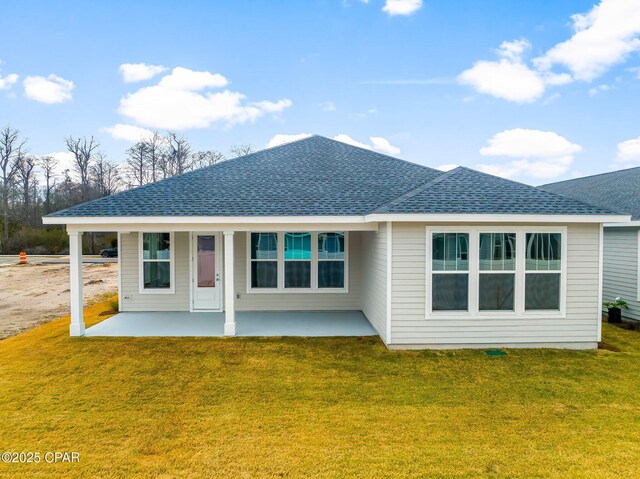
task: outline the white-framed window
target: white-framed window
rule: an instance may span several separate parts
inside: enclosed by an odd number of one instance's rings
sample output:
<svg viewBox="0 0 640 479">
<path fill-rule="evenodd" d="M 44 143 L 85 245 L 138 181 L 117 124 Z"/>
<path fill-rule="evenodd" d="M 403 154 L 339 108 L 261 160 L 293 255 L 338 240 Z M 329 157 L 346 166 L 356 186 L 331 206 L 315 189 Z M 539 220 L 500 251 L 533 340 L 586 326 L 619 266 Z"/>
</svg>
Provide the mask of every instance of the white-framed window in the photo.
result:
<svg viewBox="0 0 640 479">
<path fill-rule="evenodd" d="M 147 294 L 170 294 L 175 293 L 174 234 L 166 232 L 139 232 L 139 287 L 140 293 Z"/>
<path fill-rule="evenodd" d="M 332 292 L 343 293 L 348 292 L 348 234 L 344 232 L 249 232 L 247 236 L 247 292 L 256 293 L 294 293 L 315 292 L 319 293 Z"/>
<path fill-rule="evenodd" d="M 540 316 L 549 317 L 565 315 L 566 275 L 566 227 L 519 226 L 492 227 L 469 226 L 465 227 L 427 227 L 426 274 L 426 317 L 472 318 L 477 317 L 523 317 Z"/>
</svg>

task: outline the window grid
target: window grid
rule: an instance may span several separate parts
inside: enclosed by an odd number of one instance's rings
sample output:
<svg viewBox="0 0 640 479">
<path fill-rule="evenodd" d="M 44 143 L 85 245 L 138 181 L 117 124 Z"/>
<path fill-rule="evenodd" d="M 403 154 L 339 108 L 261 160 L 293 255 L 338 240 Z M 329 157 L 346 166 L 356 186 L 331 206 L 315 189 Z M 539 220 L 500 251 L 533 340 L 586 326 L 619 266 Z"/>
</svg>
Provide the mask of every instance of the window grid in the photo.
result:
<svg viewBox="0 0 640 479">
<path fill-rule="evenodd" d="M 566 317 L 566 270 L 567 230 L 565 226 L 560 227 L 536 226 L 527 227 L 523 226 L 515 227 L 484 227 L 473 226 L 469 227 L 426 228 L 427 238 L 427 278 L 425 318 L 442 318 L 463 319 L 489 317 L 529 318 L 546 317 Z M 432 246 L 434 233 L 457 233 L 469 233 L 469 249 L 470 253 L 469 262 L 469 306 L 468 311 L 441 311 L 432 309 L 431 274 L 447 274 L 447 271 L 432 270 Z M 479 309 L 479 284 L 480 274 L 492 274 L 494 271 L 480 271 L 479 258 L 479 237 L 481 233 L 507 233 L 516 232 L 516 262 L 515 271 L 511 271 L 515 276 L 515 310 L 484 311 Z M 526 254 L 525 239 L 527 233 L 554 233 L 559 235 L 560 241 L 560 269 L 549 271 L 527 271 L 525 261 Z M 535 273 L 551 273 L 560 275 L 559 287 L 560 307 L 554 310 L 525 310 L 525 275 L 530 272 Z M 495 273 L 505 273 L 505 271 L 495 271 Z"/>
<path fill-rule="evenodd" d="M 139 275 L 139 294 L 173 294 L 175 291 L 175 273 L 174 269 L 175 265 L 174 257 L 175 251 L 174 232 L 169 232 L 169 258 L 144 258 L 144 241 L 145 235 L 156 234 L 164 235 L 168 232 L 138 232 Z M 146 263 L 167 263 L 169 266 L 169 287 L 163 288 L 157 288 L 145 287 L 144 275 Z"/>
<path fill-rule="evenodd" d="M 348 293 L 348 270 L 349 238 L 348 232 L 344 232 L 344 259 L 334 261 L 344 261 L 344 286 L 341 288 L 322 288 L 318 287 L 318 266 L 319 262 L 332 260 L 318 259 L 318 235 L 325 232 L 309 232 L 311 235 L 311 259 L 285 259 L 285 243 L 284 239 L 287 232 L 282 231 L 276 233 L 278 242 L 277 255 L 277 288 L 253 288 L 251 284 L 251 232 L 247 233 L 247 273 L 246 289 L 247 293 Z M 285 263 L 290 261 L 311 261 L 311 284 L 309 288 L 285 288 Z"/>
</svg>

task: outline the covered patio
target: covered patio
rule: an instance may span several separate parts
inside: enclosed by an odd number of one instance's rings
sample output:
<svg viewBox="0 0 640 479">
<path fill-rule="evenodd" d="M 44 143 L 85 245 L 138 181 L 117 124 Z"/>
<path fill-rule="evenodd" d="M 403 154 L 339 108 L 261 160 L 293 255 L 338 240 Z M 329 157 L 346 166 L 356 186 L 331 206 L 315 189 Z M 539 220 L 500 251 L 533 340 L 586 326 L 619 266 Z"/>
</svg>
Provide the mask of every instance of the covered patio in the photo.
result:
<svg viewBox="0 0 640 479">
<path fill-rule="evenodd" d="M 236 335 L 249 337 L 266 336 L 331 337 L 358 336 L 374 336 L 378 334 L 361 311 L 307 311 L 263 312 L 236 312 Z M 213 337 L 224 336 L 225 313 L 203 312 L 122 312 L 86 329 L 85 336 L 140 337 L 178 337 L 182 336 L 201 337 Z"/>
</svg>

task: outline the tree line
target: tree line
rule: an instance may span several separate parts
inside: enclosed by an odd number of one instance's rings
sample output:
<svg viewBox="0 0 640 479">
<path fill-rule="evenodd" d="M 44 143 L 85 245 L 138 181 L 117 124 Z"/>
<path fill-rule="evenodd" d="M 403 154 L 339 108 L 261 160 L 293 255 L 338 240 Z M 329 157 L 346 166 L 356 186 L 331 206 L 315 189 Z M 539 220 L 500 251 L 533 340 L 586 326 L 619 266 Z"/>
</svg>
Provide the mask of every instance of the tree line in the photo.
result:
<svg viewBox="0 0 640 479">
<path fill-rule="evenodd" d="M 0 190 L 2 214 L 0 220 L 0 250 L 4 254 L 11 254 L 24 249 L 36 254 L 65 253 L 67 248 L 67 236 L 61 228 L 43 225 L 41 217 L 55 211 L 131 188 L 151 183 L 223 161 L 228 157 L 221 152 L 214 150 L 199 151 L 192 148 L 187 138 L 174 131 L 156 132 L 137 142 L 124 152 L 124 162 L 116 162 L 108 158 L 94 137 L 78 137 L 70 136 L 64 139 L 64 144 L 72 159 L 72 167 L 60 171 L 59 159 L 48 155 L 37 156 L 30 153 L 28 139 L 22 136 L 19 130 L 7 126 L 0 131 Z M 241 156 L 253 152 L 252 145 L 247 144 L 231 147 L 229 157 Z M 92 235 L 88 253 L 96 253 L 96 248 L 111 246 L 103 241 L 96 244 L 94 235 Z"/>
</svg>

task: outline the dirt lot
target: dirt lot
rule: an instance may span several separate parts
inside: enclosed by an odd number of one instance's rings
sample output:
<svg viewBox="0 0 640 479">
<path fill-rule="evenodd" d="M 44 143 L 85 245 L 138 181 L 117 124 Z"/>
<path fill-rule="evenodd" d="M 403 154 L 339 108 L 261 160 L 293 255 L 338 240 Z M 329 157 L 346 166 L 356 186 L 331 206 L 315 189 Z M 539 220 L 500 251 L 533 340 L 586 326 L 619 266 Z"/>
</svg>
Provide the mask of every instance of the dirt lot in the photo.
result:
<svg viewBox="0 0 640 479">
<path fill-rule="evenodd" d="M 13 335 L 60 316 L 68 314 L 69 310 L 69 264 L 56 264 L 54 265 L 6 265 L 0 266 L 0 339 Z M 105 264 L 84 264 L 83 269 L 84 299 L 86 304 L 107 293 L 117 293 L 117 263 L 107 263 Z"/>
</svg>

